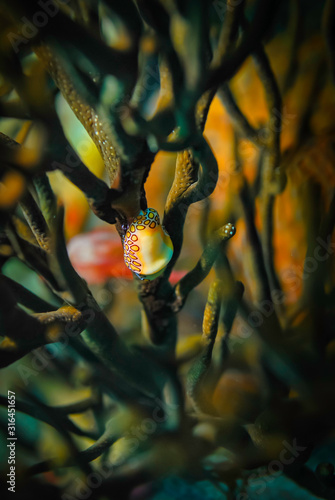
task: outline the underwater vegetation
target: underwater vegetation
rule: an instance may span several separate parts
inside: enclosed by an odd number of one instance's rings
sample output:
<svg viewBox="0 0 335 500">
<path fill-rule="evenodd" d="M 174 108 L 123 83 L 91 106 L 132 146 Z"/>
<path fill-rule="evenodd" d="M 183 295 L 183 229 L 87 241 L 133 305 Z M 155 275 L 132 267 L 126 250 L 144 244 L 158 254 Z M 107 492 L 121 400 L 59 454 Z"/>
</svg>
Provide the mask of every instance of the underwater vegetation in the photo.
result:
<svg viewBox="0 0 335 500">
<path fill-rule="evenodd" d="M 335 499 L 335 236 L 335 2 L 247 0 L 0 0 L 0 422 L 0 488 L 3 498 L 25 498 L 118 500 L 221 499 Z"/>
</svg>

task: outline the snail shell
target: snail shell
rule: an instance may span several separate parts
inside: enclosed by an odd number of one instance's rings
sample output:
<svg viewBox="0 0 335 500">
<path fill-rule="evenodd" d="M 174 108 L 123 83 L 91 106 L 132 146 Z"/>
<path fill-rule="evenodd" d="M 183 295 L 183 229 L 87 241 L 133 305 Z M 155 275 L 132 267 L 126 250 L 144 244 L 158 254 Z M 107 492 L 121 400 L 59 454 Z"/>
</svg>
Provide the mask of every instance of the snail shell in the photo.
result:
<svg viewBox="0 0 335 500">
<path fill-rule="evenodd" d="M 162 274 L 173 255 L 173 245 L 169 236 L 161 225 L 158 213 L 154 208 L 148 208 L 143 211 L 141 210 L 139 214 L 128 227 L 124 240 L 124 260 L 127 267 L 142 279 L 152 280 Z"/>
</svg>

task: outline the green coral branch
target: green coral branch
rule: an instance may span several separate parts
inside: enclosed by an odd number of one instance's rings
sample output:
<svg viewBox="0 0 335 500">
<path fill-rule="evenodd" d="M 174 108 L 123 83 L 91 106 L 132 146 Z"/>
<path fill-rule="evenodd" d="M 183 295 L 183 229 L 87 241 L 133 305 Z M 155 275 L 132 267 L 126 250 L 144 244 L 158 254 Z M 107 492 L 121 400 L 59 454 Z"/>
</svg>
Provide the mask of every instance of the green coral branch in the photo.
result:
<svg viewBox="0 0 335 500">
<path fill-rule="evenodd" d="M 210 4 L 205 1 L 201 0 L 195 3 L 184 3 L 181 9 L 170 8 L 170 33 L 172 45 L 178 57 L 183 69 L 183 78 L 184 88 L 179 90 L 176 104 L 178 110 L 187 110 L 188 106 L 188 101 L 192 102 L 193 95 L 197 95 L 199 88 L 203 87 L 207 67 L 209 39 L 208 34 L 208 28 Z"/>
<path fill-rule="evenodd" d="M 244 285 L 240 281 L 236 281 L 233 285 L 232 293 L 229 297 L 223 298 L 223 302 L 222 307 L 223 310 L 222 321 L 224 333 L 220 347 L 221 351 L 220 355 L 221 359 L 221 367 L 226 365 L 229 352 L 229 341 L 230 335 L 234 321 L 238 312 L 241 301 L 243 296 L 244 290 Z"/>
<path fill-rule="evenodd" d="M 26 414 L 55 428 L 55 423 L 49 416 L 49 412 L 51 412 L 55 415 L 57 420 L 61 421 L 62 426 L 68 431 L 79 436 L 86 437 L 93 439 L 97 439 L 96 433 L 89 430 L 83 430 L 71 421 L 66 415 L 62 408 L 58 407 L 52 407 L 45 405 L 41 404 L 39 408 L 36 408 L 35 404 L 16 398 L 15 405 L 16 411 Z M 8 406 L 8 400 L 7 396 L 0 395 L 0 406 Z M 48 410 L 47 412 L 43 411 L 43 406 Z"/>
<path fill-rule="evenodd" d="M 125 404 L 130 404 L 135 401 L 146 400 L 149 407 L 152 402 L 150 391 L 147 391 L 146 388 L 138 383 L 137 387 L 117 370 L 113 368 L 111 361 L 103 362 L 102 358 L 97 350 L 96 345 L 91 348 L 89 340 L 80 337 L 69 331 L 69 343 L 78 354 L 82 358 L 92 367 L 92 374 L 90 380 L 91 384 L 102 387 L 103 391 L 110 395 L 115 400 Z M 86 319 L 86 323 L 92 322 L 92 312 Z"/>
<path fill-rule="evenodd" d="M 99 457 L 114 444 L 118 437 L 111 425 L 108 425 L 103 435 L 98 438 L 94 444 L 85 450 L 78 452 L 65 461 L 58 458 L 59 457 L 52 458 L 34 465 L 28 469 L 27 474 L 30 476 L 42 473 L 57 468 L 64 468 L 76 466 L 80 463 L 88 463 L 98 458 Z"/>
<path fill-rule="evenodd" d="M 265 267 L 271 292 L 282 290 L 274 267 L 273 244 L 273 214 L 275 198 L 276 194 L 282 191 L 285 186 L 285 177 L 280 170 L 280 137 L 282 121 L 282 102 L 279 88 L 268 58 L 260 41 L 254 48 L 253 58 L 260 78 L 264 88 L 265 96 L 270 116 L 268 124 L 268 137 L 264 145 L 262 172 L 262 189 L 261 193 L 262 205 L 262 247 Z M 254 137 L 252 128 L 251 131 L 248 123 L 231 101 L 229 105 L 233 106 L 233 113 L 250 138 Z M 243 27 L 246 31 L 251 28 L 243 17 L 242 22 Z M 260 263 L 260 259 L 257 257 L 256 262 Z M 230 97 L 228 91 L 228 102 Z M 283 306 L 278 306 L 281 310 Z"/>
<path fill-rule="evenodd" d="M 292 87 L 296 80 L 298 72 L 298 52 L 301 38 L 302 38 L 303 27 L 302 2 L 298 0 L 290 3 L 290 15 L 288 27 L 288 33 L 290 41 L 289 54 L 289 61 L 283 82 L 281 87 L 283 95 L 287 93 Z"/>
<path fill-rule="evenodd" d="M 66 405 L 62 405 L 54 407 L 53 408 L 65 415 L 79 414 L 85 412 L 90 409 L 94 409 L 96 407 L 100 407 L 100 397 L 94 394 L 91 396 L 82 400 L 72 403 Z"/>
<path fill-rule="evenodd" d="M 137 133 L 149 135 L 150 147 L 170 151 L 178 151 L 191 147 L 196 133 L 195 114 L 196 107 L 203 94 L 207 94 L 204 84 L 205 76 L 208 65 L 208 51 L 209 40 L 205 40 L 210 5 L 200 1 L 196 6 L 184 6 L 180 11 L 167 4 L 159 4 L 151 2 L 138 2 L 138 6 L 143 18 L 155 31 L 156 36 L 160 43 L 160 50 L 169 71 L 172 84 L 169 90 L 169 101 L 175 105 L 163 110 L 158 109 L 157 113 L 148 121 L 138 114 L 133 116 L 136 126 Z M 161 22 L 163 17 L 170 26 L 170 31 Z M 213 95 L 216 91 L 209 90 Z M 170 136 L 166 137 L 167 129 Z"/>
<path fill-rule="evenodd" d="M 187 378 L 186 389 L 189 396 L 191 398 L 196 409 L 208 413 L 216 413 L 211 403 L 209 389 L 206 385 L 205 381 L 211 365 L 212 354 L 217 334 L 223 293 L 223 284 L 221 280 L 215 279 L 211 285 L 208 294 L 203 321 L 203 329 L 202 338 L 203 348 L 199 358 L 193 364 L 188 374 Z"/>
<path fill-rule="evenodd" d="M 6 234 L 11 245 L 17 257 L 40 275 L 44 277 L 53 292 L 57 294 L 62 291 L 57 280 L 51 271 L 48 265 L 48 254 L 39 247 L 37 247 L 24 240 L 18 235 L 14 226 L 10 220 L 7 223 Z"/>
<path fill-rule="evenodd" d="M 326 347 L 331 338 L 330 328 L 324 322 L 322 311 L 322 307 L 327 301 L 327 289 L 329 285 L 331 290 L 334 288 L 329 278 L 332 274 L 332 267 L 333 263 L 330 257 L 332 237 L 335 224 L 335 192 L 334 192 L 327 212 L 321 222 L 315 210 L 314 223 L 314 228 L 309 228 L 310 236 L 304 262 L 304 276 L 308 276 L 308 279 L 303 280 L 301 297 L 300 298 L 299 311 L 308 310 L 310 319 L 314 326 L 313 331 L 313 346 L 315 350 L 324 355 Z M 311 274 L 308 270 L 308 262 L 315 261 L 315 255 L 320 256 L 320 245 L 325 250 L 325 256 L 318 258 L 318 269 Z M 313 220 L 312 215 L 308 219 Z M 320 328 L 321 324 L 324 327 Z"/>
<path fill-rule="evenodd" d="M 97 34 L 83 25 L 74 21 L 60 9 L 56 16 L 49 17 L 48 22 L 46 26 L 41 26 L 37 31 L 30 39 L 31 46 L 37 42 L 48 42 L 51 40 L 58 40 L 60 32 L 62 36 L 62 46 L 69 54 L 70 58 L 75 58 L 80 51 L 85 57 L 86 63 L 96 68 L 104 75 L 114 75 L 127 87 L 133 84 L 136 73 L 136 60 L 137 54 L 136 47 L 132 47 L 121 50 L 115 49 L 106 45 Z M 21 0 L 13 0 L 12 4 L 6 4 L 6 10 L 10 12 L 18 29 L 20 29 L 20 23 L 22 16 L 26 16 L 30 19 L 34 16 L 36 7 L 33 3 L 25 2 Z"/>
<path fill-rule="evenodd" d="M 218 168 L 216 160 L 205 138 L 201 138 L 198 146 L 178 154 L 174 181 L 167 199 L 163 223 L 167 230 L 171 238 L 174 245 L 174 254 L 164 276 L 168 277 L 180 253 L 183 239 L 183 228 L 188 209 L 191 204 L 206 198 L 212 193 L 215 188 L 218 177 Z"/>
<path fill-rule="evenodd" d="M 1 311 L 1 316 L 0 331 L 2 336 L 6 336 L 13 340 L 14 342 L 22 340 L 23 342 L 31 340 L 36 337 L 44 335 L 46 329 L 34 318 L 21 309 L 17 307 L 15 297 L 10 290 L 7 284 L 9 282 L 0 274 L 0 286 L 2 298 L 0 305 Z"/>
<path fill-rule="evenodd" d="M 93 183 L 93 174 L 84 168 L 79 159 L 74 168 L 68 168 L 57 161 L 53 164 L 60 168 L 69 179 L 82 189 L 91 203 L 92 208 L 98 216 L 111 223 L 115 222 L 116 211 L 121 210 L 121 214 L 126 214 L 123 219 L 131 219 L 135 217 L 141 208 L 143 200 L 143 185 L 150 167 L 155 155 L 150 152 L 144 139 L 131 136 L 124 131 L 118 115 L 120 105 L 114 103 L 109 117 L 105 116 L 99 103 L 95 103 L 95 109 L 85 97 L 85 92 L 80 92 L 81 86 L 76 83 L 77 79 L 69 62 L 65 58 L 64 54 L 60 55 L 54 48 L 45 45 L 36 48 L 36 52 L 48 69 L 53 79 L 74 112 L 85 128 L 100 152 L 109 176 L 110 185 L 113 185 L 119 172 L 121 177 L 119 190 L 107 190 L 103 182 L 96 178 Z M 124 99 L 120 104 L 125 105 Z M 123 188 L 126 183 L 127 191 Z M 97 191 L 100 186 L 101 194 Z"/>
<path fill-rule="evenodd" d="M 334 4 L 331 0 L 327 0 L 325 3 L 323 15 L 323 32 L 327 45 L 328 57 L 329 65 L 331 72 L 333 83 L 335 83 L 335 60 L 334 56 L 335 50 L 335 38 L 334 34 L 335 26 L 335 8 Z"/>
<path fill-rule="evenodd" d="M 207 89 L 220 86 L 223 83 L 230 79 L 238 70 L 247 57 L 251 55 L 258 47 L 266 32 L 274 18 L 278 6 L 265 0 L 259 0 L 256 5 L 253 20 L 248 27 L 248 29 L 243 33 L 241 41 L 235 49 L 227 54 L 219 66 L 212 67 L 212 73 L 208 79 L 207 84 Z"/>
<path fill-rule="evenodd" d="M 114 371 L 132 386 L 150 397 L 154 395 L 158 396 L 160 392 L 159 387 L 161 384 L 161 376 L 159 376 L 154 365 L 148 363 L 147 359 L 141 354 L 130 350 L 119 337 L 111 324 L 101 311 L 92 309 L 90 313 L 92 316 L 92 320 L 88 321 L 82 336 L 88 347 L 113 371 Z M 155 371 L 156 375 L 152 375 Z"/>
<path fill-rule="evenodd" d="M 255 144 L 260 147 L 264 147 L 264 142 L 260 138 L 258 130 L 252 126 L 248 120 L 239 107 L 232 92 L 228 83 L 224 83 L 219 89 L 218 92 L 218 96 L 232 119 L 235 126 L 238 130 L 243 135 L 249 140 Z"/>
<path fill-rule="evenodd" d="M 75 306 L 84 302 L 89 292 L 86 283 L 77 273 L 74 269 L 70 261 L 67 250 L 64 233 L 64 208 L 60 205 L 55 223 L 50 245 L 51 249 L 49 260 L 51 269 L 59 284 L 60 289 L 66 291 L 66 295 L 62 294 L 62 298 L 70 302 Z"/>
<path fill-rule="evenodd" d="M 39 164 L 34 166 L 34 171 L 38 171 L 42 166 L 45 171 L 50 170 L 50 164 L 53 169 L 59 168 L 68 179 L 76 185 L 85 195 L 93 212 L 102 219 L 115 224 L 115 212 L 111 207 L 111 199 L 112 191 L 108 188 L 107 184 L 94 175 L 81 161 L 69 145 L 55 110 L 50 101 L 50 96 L 47 92 L 41 98 L 41 105 L 37 104 L 32 93 L 34 86 L 33 77 L 24 75 L 21 66 L 12 58 L 6 68 L 6 75 L 17 91 L 21 99 L 28 107 L 30 116 L 40 120 L 50 132 L 48 149 L 44 158 L 40 159 Z M 8 147 L 8 143 L 1 145 L 1 153 L 8 164 L 26 175 L 31 174 L 32 167 L 21 165 L 24 157 L 24 147 L 16 148 Z M 6 142 L 8 138 L 1 136 Z"/>
<path fill-rule="evenodd" d="M 28 223 L 31 230 L 35 237 L 37 242 L 41 248 L 47 252 L 49 252 L 50 248 L 50 240 L 48 227 L 46 222 L 39 208 L 31 194 L 27 190 L 26 192 L 20 201 L 20 205 L 22 209 L 25 218 Z"/>
<path fill-rule="evenodd" d="M 113 190 L 112 197 L 112 204 L 113 208 L 118 214 L 119 221 L 125 224 L 129 224 L 139 214 L 140 210 L 147 208 L 147 204 L 144 186 L 146 180 L 149 174 L 152 163 L 156 155 L 147 150 L 138 156 L 134 162 L 128 163 L 124 161 L 122 162 L 120 179 L 120 183 L 118 189 Z"/>
<path fill-rule="evenodd" d="M 82 89 L 83 86 L 71 65 L 59 50 L 44 44 L 35 49 L 36 53 L 48 70 L 54 81 L 76 116 L 85 128 L 100 153 L 107 171 L 109 175 L 110 185 L 112 185 L 120 168 L 120 159 L 114 145 L 115 140 L 109 123 L 106 117 L 99 115 L 85 94 L 89 94 Z"/>
<path fill-rule="evenodd" d="M 282 102 L 278 86 L 269 61 L 264 50 L 260 49 L 253 56 L 258 68 L 259 75 L 263 84 L 268 107 L 270 115 L 269 128 L 268 150 L 264 154 L 262 169 L 262 188 L 261 192 L 262 206 L 262 244 L 264 256 L 264 260 L 271 290 L 281 290 L 281 286 L 278 279 L 274 265 L 273 244 L 273 213 L 276 194 L 282 191 L 285 185 L 285 180 L 283 174 L 280 170 L 280 137 L 282 122 Z"/>
<path fill-rule="evenodd" d="M 3 298 L 0 304 L 0 334 L 5 337 L 0 344 L 0 367 L 2 368 L 11 364 L 24 356 L 36 348 L 51 342 L 57 341 L 58 336 L 62 329 L 59 321 L 49 324 L 43 324 L 35 317 L 27 313 L 17 305 L 16 298 L 12 290 L 8 284 L 8 280 L 2 275 L 0 275 L 0 288 Z"/>
<path fill-rule="evenodd" d="M 51 304 L 33 293 L 19 283 L 6 276 L 1 275 L 1 279 L 11 291 L 15 297 L 16 301 L 20 304 L 35 312 L 49 312 L 57 308 Z"/>
<path fill-rule="evenodd" d="M 37 240 L 28 224 L 20 217 L 14 214 L 11 218 L 12 223 L 18 236 L 30 244 L 34 247 L 41 248 L 38 244 Z"/>
<path fill-rule="evenodd" d="M 183 307 L 190 292 L 204 280 L 212 268 L 215 261 L 219 254 L 222 243 L 229 240 L 235 233 L 235 228 L 231 223 L 225 225 L 214 233 L 213 237 L 209 241 L 206 246 L 200 259 L 194 268 L 185 275 L 177 284 L 174 289 L 175 295 L 175 299 L 172 306 L 174 311 L 177 312 Z"/>
<path fill-rule="evenodd" d="M 211 63 L 211 68 L 218 68 L 223 63 L 228 51 L 232 49 L 233 44 L 236 39 L 238 32 L 240 21 L 240 19 L 243 14 L 245 6 L 245 0 L 241 0 L 240 2 L 236 3 L 230 0 L 228 0 L 224 20 L 220 32 L 218 41 L 214 53 Z"/>
<path fill-rule="evenodd" d="M 195 110 L 195 123 L 196 129 L 200 132 L 198 133 L 203 133 L 209 112 L 210 106 L 216 93 L 216 89 L 210 89 L 203 94 L 198 101 Z"/>
<path fill-rule="evenodd" d="M 38 398 L 34 394 L 30 393 L 24 393 L 27 399 L 35 408 L 39 413 L 46 417 L 49 421 L 48 423 L 54 427 L 58 432 L 63 439 L 67 446 L 70 456 L 77 456 L 79 452 L 78 448 L 75 441 L 67 428 L 69 424 L 68 422 L 72 422 L 68 418 L 56 411 L 51 407 L 45 404 Z M 79 457 L 77 462 L 77 466 L 82 470 L 84 474 L 88 474 L 92 473 L 92 468 L 83 460 Z"/>
<path fill-rule="evenodd" d="M 20 205 L 27 222 L 39 245 L 44 250 L 48 252 L 49 248 L 48 229 L 44 218 L 31 194 L 26 190 L 20 201 Z M 18 157 L 24 157 L 24 147 L 9 137 L 2 133 L 0 136 L 1 143 L 7 145 L 14 150 Z"/>
<path fill-rule="evenodd" d="M 50 230 L 52 230 L 56 219 L 57 213 L 57 201 L 53 191 L 51 187 L 49 179 L 46 173 L 42 173 L 34 177 L 34 185 L 37 193 L 39 205 L 45 220 Z"/>
<path fill-rule="evenodd" d="M 263 249 L 261 243 L 255 224 L 255 209 L 254 202 L 251 195 L 249 186 L 245 178 L 244 180 L 238 196 L 240 197 L 247 234 L 250 243 L 250 247 L 257 277 L 257 288 L 256 292 L 257 300 L 260 302 L 264 300 L 271 300 L 271 291 L 265 266 L 263 255 Z"/>
<path fill-rule="evenodd" d="M 50 162 L 53 169 L 58 169 L 75 185 L 84 193 L 91 208 L 95 215 L 105 221 L 111 223 L 115 223 L 115 217 L 116 213 L 112 208 L 112 191 L 105 182 L 100 179 L 87 168 L 70 146 L 65 136 L 58 118 L 53 112 L 52 126 L 54 134 L 51 136 L 49 146 L 50 152 L 45 163 L 46 170 L 50 169 Z"/>
<path fill-rule="evenodd" d="M 192 186 L 188 189 L 187 196 L 190 196 L 190 202 L 192 203 L 203 200 L 212 194 L 216 186 L 218 178 L 218 167 L 216 159 L 210 146 L 206 138 L 202 136 L 199 141 L 193 148 L 194 157 L 199 163 L 200 167 L 198 181 L 196 185 Z"/>
</svg>

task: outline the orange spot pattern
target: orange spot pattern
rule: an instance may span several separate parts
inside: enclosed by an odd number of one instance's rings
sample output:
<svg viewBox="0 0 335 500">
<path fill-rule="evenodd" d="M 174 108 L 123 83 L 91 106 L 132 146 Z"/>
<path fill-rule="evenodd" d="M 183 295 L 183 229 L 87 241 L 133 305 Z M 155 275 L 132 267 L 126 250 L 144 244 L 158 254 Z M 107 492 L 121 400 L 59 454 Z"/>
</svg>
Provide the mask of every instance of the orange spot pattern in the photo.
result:
<svg viewBox="0 0 335 500">
<path fill-rule="evenodd" d="M 125 256 L 125 262 L 128 268 L 133 271 L 137 273 L 141 273 L 142 268 L 142 264 L 139 255 L 141 249 L 136 232 L 144 230 L 153 229 L 160 225 L 159 216 L 157 212 L 153 208 L 148 208 L 137 217 L 134 219 L 126 233 L 124 242 Z"/>
</svg>

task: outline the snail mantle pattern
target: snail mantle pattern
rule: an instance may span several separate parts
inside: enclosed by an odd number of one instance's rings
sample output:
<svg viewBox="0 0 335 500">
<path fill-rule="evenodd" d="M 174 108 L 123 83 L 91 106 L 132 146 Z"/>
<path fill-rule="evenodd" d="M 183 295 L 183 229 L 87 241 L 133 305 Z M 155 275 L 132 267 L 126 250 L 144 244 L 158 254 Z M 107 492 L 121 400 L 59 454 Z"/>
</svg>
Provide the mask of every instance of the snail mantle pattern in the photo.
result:
<svg viewBox="0 0 335 500">
<path fill-rule="evenodd" d="M 124 240 L 124 260 L 127 267 L 137 275 L 141 279 L 145 279 L 152 280 L 162 274 L 173 255 L 173 244 L 169 236 L 160 223 L 159 215 L 155 209 L 148 207 L 145 211 L 141 210 L 139 214 L 128 227 Z"/>
</svg>

